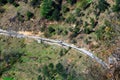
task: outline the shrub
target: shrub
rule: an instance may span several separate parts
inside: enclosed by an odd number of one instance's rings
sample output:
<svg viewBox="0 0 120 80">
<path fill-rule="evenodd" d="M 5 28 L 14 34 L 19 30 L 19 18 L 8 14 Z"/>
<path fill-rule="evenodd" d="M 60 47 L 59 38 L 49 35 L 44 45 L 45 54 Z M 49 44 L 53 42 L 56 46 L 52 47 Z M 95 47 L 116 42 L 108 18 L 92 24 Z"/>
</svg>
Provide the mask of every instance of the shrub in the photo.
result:
<svg viewBox="0 0 120 80">
<path fill-rule="evenodd" d="M 60 35 L 63 31 L 63 29 L 59 28 L 57 28 L 57 33 L 56 31 L 57 35 Z"/>
<path fill-rule="evenodd" d="M 116 2 L 115 6 L 114 4 L 113 7 L 114 8 L 112 8 L 114 12 L 120 12 L 120 0 L 115 0 Z"/>
<path fill-rule="evenodd" d="M 51 26 L 47 28 L 44 34 L 45 37 L 51 37 L 54 32 L 55 34 L 55 29 Z"/>
<path fill-rule="evenodd" d="M 16 7 L 20 6 L 19 5 L 19 4 L 15 2 L 12 4 Z"/>
<path fill-rule="evenodd" d="M 47 19 L 52 15 L 53 7 L 52 8 L 53 1 L 51 0 L 43 0 L 41 7 L 40 11 L 41 9 L 41 13 L 42 17 L 47 18 Z"/>
<path fill-rule="evenodd" d="M 7 3 L 7 0 L 0 0 L 0 5 L 3 5 Z"/>
<path fill-rule="evenodd" d="M 30 20 L 34 15 L 32 12 L 28 11 L 27 10 L 26 16 L 27 14 L 27 19 Z"/>
<path fill-rule="evenodd" d="M 0 36 L 1 40 L 0 38 L 0 56 L 3 57 L 2 61 L 0 63 L 0 75 L 1 75 L 6 71 L 12 67 L 17 61 L 18 63 L 21 57 L 22 56 L 23 56 L 24 51 L 25 47 L 24 40 L 19 39 L 21 40 L 15 38 L 3 37 Z M 4 66 L 7 65 L 9 66 Z M 4 46 L 1 46 L 2 45 Z"/>
<path fill-rule="evenodd" d="M 10 4 L 14 3 L 14 0 L 7 0 L 7 2 L 12 3 Z"/>
<path fill-rule="evenodd" d="M 82 9 L 88 5 L 90 3 L 86 0 L 79 0 L 81 1 L 77 2 L 77 6 L 81 9 Z"/>
<path fill-rule="evenodd" d="M 49 28 L 48 26 L 48 32 L 51 33 L 55 32 L 55 29 L 54 28 L 50 26 Z"/>
<path fill-rule="evenodd" d="M 105 34 L 104 35 L 105 30 L 104 32 L 105 27 L 103 26 L 101 27 L 97 30 L 95 32 L 98 40 L 102 40 L 103 39 Z"/>
<path fill-rule="evenodd" d="M 97 25 L 97 21 L 96 23 L 95 20 L 92 18 L 90 18 L 91 26 L 93 28 Z"/>
<path fill-rule="evenodd" d="M 5 9 L 4 8 L 0 8 L 0 13 L 4 13 L 5 11 Z"/>
<path fill-rule="evenodd" d="M 72 39 L 71 42 L 73 44 L 77 43 L 78 42 L 74 39 Z"/>
<path fill-rule="evenodd" d="M 47 65 L 44 66 L 42 71 L 45 76 L 49 77 L 50 75 L 49 74 L 49 70 Z"/>
<path fill-rule="evenodd" d="M 16 80 L 12 77 L 4 77 L 3 80 Z"/>
<path fill-rule="evenodd" d="M 63 14 L 69 11 L 69 7 L 68 9 L 66 5 L 63 5 L 62 8 L 62 12 Z"/>
<path fill-rule="evenodd" d="M 56 4 L 54 1 L 50 0 L 43 0 L 40 10 L 42 17 L 50 20 L 59 20 L 60 14 L 60 4 Z"/>
<path fill-rule="evenodd" d="M 67 53 L 69 51 L 67 50 L 63 48 L 64 49 L 61 49 L 59 53 L 60 57 L 61 57 Z"/>
<path fill-rule="evenodd" d="M 45 31 L 44 34 L 44 36 L 48 38 L 52 36 L 48 31 Z"/>
<path fill-rule="evenodd" d="M 58 9 L 55 9 L 52 14 L 50 18 L 48 19 L 53 20 L 57 20 L 58 22 L 60 14 L 60 13 Z"/>
<path fill-rule="evenodd" d="M 56 66 L 56 70 L 60 75 L 63 71 L 64 73 L 64 68 L 62 64 L 61 63 L 57 63 Z"/>
<path fill-rule="evenodd" d="M 42 80 L 42 76 L 40 75 L 39 75 L 37 80 Z"/>
<path fill-rule="evenodd" d="M 75 23 L 76 19 L 73 15 L 70 15 L 66 20 L 66 22 L 71 24 L 74 23 Z"/>
<path fill-rule="evenodd" d="M 99 2 L 98 6 L 97 6 L 100 12 L 104 12 L 110 5 L 104 0 L 99 0 L 98 4 Z"/>
<path fill-rule="evenodd" d="M 93 31 L 89 28 L 87 26 L 84 30 L 84 33 L 89 34 Z"/>
<path fill-rule="evenodd" d="M 44 24 L 40 27 L 40 31 L 43 32 L 46 30 L 46 25 Z"/>
<path fill-rule="evenodd" d="M 67 0 L 67 2 L 71 4 L 71 5 L 75 4 L 77 0 Z"/>
<path fill-rule="evenodd" d="M 23 0 L 23 2 L 28 3 L 28 0 Z"/>
<path fill-rule="evenodd" d="M 19 13 L 17 13 L 17 17 L 18 21 L 23 22 L 24 22 L 24 17 L 23 19 L 24 16 Z"/>
<path fill-rule="evenodd" d="M 51 69 L 54 69 L 54 65 L 55 64 L 51 63 L 47 66 Z"/>
<path fill-rule="evenodd" d="M 75 13 L 77 17 L 80 17 L 81 15 L 81 9 L 77 8 L 76 9 L 76 13 Z"/>
<path fill-rule="evenodd" d="M 68 32 L 69 31 L 65 30 L 62 32 L 63 36 L 64 36 L 68 34 Z"/>
<path fill-rule="evenodd" d="M 118 5 L 114 5 L 112 9 L 114 12 L 120 12 L 120 6 Z"/>
<path fill-rule="evenodd" d="M 34 7 L 36 7 L 40 5 L 40 0 L 31 0 L 30 5 Z"/>
</svg>

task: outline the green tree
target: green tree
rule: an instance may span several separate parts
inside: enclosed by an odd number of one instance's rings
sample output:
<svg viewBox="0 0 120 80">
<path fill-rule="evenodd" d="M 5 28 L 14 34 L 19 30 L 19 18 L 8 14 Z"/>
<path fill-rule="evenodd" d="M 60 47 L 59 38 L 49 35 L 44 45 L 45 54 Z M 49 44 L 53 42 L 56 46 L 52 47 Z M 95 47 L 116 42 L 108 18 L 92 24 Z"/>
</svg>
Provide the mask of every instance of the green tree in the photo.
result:
<svg viewBox="0 0 120 80">
<path fill-rule="evenodd" d="M 16 7 L 18 7 L 20 5 L 16 2 L 15 2 L 12 4 Z"/>
<path fill-rule="evenodd" d="M 109 6 L 109 4 L 104 0 L 99 0 L 98 5 L 99 6 L 97 6 L 100 11 L 100 12 L 104 12 Z"/>
<path fill-rule="evenodd" d="M 53 9 L 53 5 L 52 7 L 53 1 L 51 0 L 43 0 L 41 7 L 41 13 L 42 17 L 47 18 L 47 19 L 51 16 Z"/>
<path fill-rule="evenodd" d="M 56 31 L 55 30 L 54 28 L 50 26 L 49 28 L 48 26 L 48 31 L 50 34 Z"/>
<path fill-rule="evenodd" d="M 75 4 L 77 0 L 67 0 L 67 2 L 71 4 L 71 5 Z"/>
<path fill-rule="evenodd" d="M 40 11 L 43 18 L 45 18 L 51 20 L 59 20 L 60 14 L 60 6 L 58 6 L 62 4 L 57 4 L 52 0 L 43 0 Z"/>
<path fill-rule="evenodd" d="M 45 76 L 49 77 L 50 76 L 48 66 L 46 65 L 44 66 L 42 71 Z"/>
<path fill-rule="evenodd" d="M 58 9 L 55 9 L 53 12 L 51 17 L 49 18 L 52 20 L 57 20 L 58 22 L 59 18 L 60 15 L 58 14 L 60 13 Z"/>
<path fill-rule="evenodd" d="M 63 14 L 69 11 L 69 8 L 65 5 L 63 5 L 62 8 L 62 12 Z"/>
<path fill-rule="evenodd" d="M 7 2 L 12 3 L 10 4 L 14 3 L 14 0 L 7 0 Z"/>
<path fill-rule="evenodd" d="M 27 19 L 30 20 L 34 15 L 32 12 L 28 11 L 27 10 L 26 16 L 27 14 Z"/>
<path fill-rule="evenodd" d="M 57 63 L 59 64 L 56 64 L 56 70 L 60 75 L 63 71 L 64 73 L 64 68 L 62 64 L 61 63 Z"/>
<path fill-rule="evenodd" d="M 41 0 L 31 0 L 30 5 L 34 7 L 36 7 L 40 5 Z"/>
<path fill-rule="evenodd" d="M 0 5 L 3 5 L 7 3 L 7 0 L 0 0 Z"/>
<path fill-rule="evenodd" d="M 116 2 L 115 0 L 116 4 L 112 6 L 114 7 L 112 8 L 114 12 L 120 12 L 120 0 L 116 0 Z"/>
<path fill-rule="evenodd" d="M 37 80 L 42 80 L 42 76 L 40 75 L 39 75 Z"/>
<path fill-rule="evenodd" d="M 76 19 L 74 15 L 73 17 L 72 13 L 66 20 L 66 22 L 71 24 L 75 23 Z"/>
</svg>

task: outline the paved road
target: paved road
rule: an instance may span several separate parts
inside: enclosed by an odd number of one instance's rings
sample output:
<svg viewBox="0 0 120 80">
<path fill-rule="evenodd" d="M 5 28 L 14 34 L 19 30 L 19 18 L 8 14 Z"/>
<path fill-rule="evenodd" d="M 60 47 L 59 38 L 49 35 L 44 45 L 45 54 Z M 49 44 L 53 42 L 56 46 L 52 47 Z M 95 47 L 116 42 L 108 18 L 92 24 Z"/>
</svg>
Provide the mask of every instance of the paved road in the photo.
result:
<svg viewBox="0 0 120 80">
<path fill-rule="evenodd" d="M 20 38 L 28 38 L 37 40 L 39 42 L 43 41 L 44 42 L 48 42 L 52 44 L 58 44 L 63 46 L 68 47 L 75 49 L 79 51 L 83 54 L 87 55 L 93 59 L 94 60 L 95 60 L 100 64 L 106 69 L 110 68 L 109 67 L 109 65 L 102 60 L 96 56 L 91 52 L 86 50 L 87 49 L 81 48 L 80 48 L 72 44 L 69 44 L 64 42 L 60 40 L 56 40 L 45 38 L 34 36 L 27 36 L 23 34 L 20 34 L 14 31 L 8 31 L 0 29 L 0 34 L 3 35 L 15 37 Z"/>
</svg>

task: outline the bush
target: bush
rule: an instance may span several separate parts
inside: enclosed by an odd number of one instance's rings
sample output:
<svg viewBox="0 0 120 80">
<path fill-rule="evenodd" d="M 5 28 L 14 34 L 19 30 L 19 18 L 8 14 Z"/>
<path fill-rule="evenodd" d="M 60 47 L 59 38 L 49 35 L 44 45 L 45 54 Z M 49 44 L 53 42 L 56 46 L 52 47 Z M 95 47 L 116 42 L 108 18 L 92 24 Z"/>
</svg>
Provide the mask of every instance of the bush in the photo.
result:
<svg viewBox="0 0 120 80">
<path fill-rule="evenodd" d="M 28 3 L 28 0 L 23 0 L 23 2 Z"/>
<path fill-rule="evenodd" d="M 27 14 L 27 19 L 30 20 L 34 15 L 32 12 L 28 11 L 27 10 L 26 16 Z"/>
<path fill-rule="evenodd" d="M 71 4 L 71 5 L 75 4 L 77 0 L 67 0 L 67 2 Z"/>
<path fill-rule="evenodd" d="M 59 20 L 60 16 L 60 8 L 61 4 L 56 4 L 54 1 L 50 0 L 43 0 L 40 10 L 42 17 L 50 20 Z"/>
<path fill-rule="evenodd" d="M 112 9 L 114 12 L 120 12 L 120 6 L 118 5 L 114 5 Z"/>
<path fill-rule="evenodd" d="M 42 80 L 42 76 L 40 75 L 39 75 L 37 80 Z"/>
<path fill-rule="evenodd" d="M 41 13 L 42 17 L 49 19 L 49 18 L 52 14 L 53 8 L 52 6 L 53 2 L 52 0 L 43 0 L 41 7 L 40 11 L 41 9 Z"/>
<path fill-rule="evenodd" d="M 60 13 L 58 9 L 55 9 L 52 14 L 50 18 L 48 19 L 53 20 L 57 20 L 58 22 L 60 14 Z"/>
<path fill-rule="evenodd" d="M 97 30 L 95 32 L 98 40 L 102 40 L 103 39 L 105 34 L 104 35 L 105 30 L 104 32 L 105 27 L 103 26 L 101 27 Z"/>
<path fill-rule="evenodd" d="M 58 27 L 56 32 L 58 36 L 59 35 L 63 32 L 63 29 L 59 28 Z"/>
<path fill-rule="evenodd" d="M 19 5 L 19 4 L 15 2 L 12 4 L 16 7 L 20 6 Z"/>
<path fill-rule="evenodd" d="M 61 57 L 67 53 L 69 51 L 67 50 L 63 48 L 64 49 L 61 49 L 59 53 L 60 57 Z"/>
<path fill-rule="evenodd" d="M 73 38 L 70 42 L 73 44 L 77 43 L 78 42 L 74 39 Z"/>
<path fill-rule="evenodd" d="M 96 23 L 95 20 L 92 18 L 90 18 L 91 26 L 93 28 L 97 25 L 97 21 Z"/>
<path fill-rule="evenodd" d="M 112 8 L 114 12 L 120 12 L 120 0 L 116 0 L 116 4 L 112 6 L 114 7 Z"/>
<path fill-rule="evenodd" d="M 4 8 L 0 8 L 0 13 L 4 13 L 5 11 L 5 9 Z"/>
<path fill-rule="evenodd" d="M 34 7 L 38 7 L 40 4 L 40 0 L 31 0 L 30 5 Z"/>
<path fill-rule="evenodd" d="M 0 5 L 3 5 L 7 3 L 7 0 L 0 0 Z"/>
<path fill-rule="evenodd" d="M 14 0 L 7 0 L 7 2 L 12 3 L 10 4 L 14 3 Z"/>
<path fill-rule="evenodd" d="M 108 10 L 108 8 L 110 5 L 104 0 L 99 0 L 98 4 L 99 2 L 98 6 L 97 6 L 100 12 L 104 12 L 107 8 Z"/>
<path fill-rule="evenodd" d="M 54 34 L 52 33 L 55 33 L 55 29 L 54 28 L 50 26 L 50 27 L 47 28 L 44 34 L 45 37 L 50 37 Z"/>
<path fill-rule="evenodd" d="M 77 2 L 77 6 L 81 9 L 85 8 L 89 3 L 87 0 L 79 0 L 81 1 Z"/>
<path fill-rule="evenodd" d="M 63 36 L 67 35 L 68 33 L 67 29 L 66 31 L 65 29 L 62 33 Z"/>
<path fill-rule="evenodd" d="M 3 80 L 16 80 L 12 77 L 4 77 Z"/>
<path fill-rule="evenodd" d="M 64 73 L 64 68 L 62 64 L 61 63 L 57 63 L 56 66 L 56 70 L 60 75 L 63 71 Z"/>
<path fill-rule="evenodd" d="M 55 29 L 54 28 L 50 26 L 49 28 L 48 26 L 48 32 L 51 33 L 55 32 Z"/>
<path fill-rule="evenodd" d="M 45 31 L 47 27 L 46 26 L 44 23 L 40 28 L 40 31 L 43 32 Z"/>
<path fill-rule="evenodd" d="M 75 23 L 76 19 L 73 15 L 70 15 L 66 20 L 66 22 L 71 24 Z"/>
<path fill-rule="evenodd" d="M 17 13 L 17 17 L 18 21 L 23 22 L 24 22 L 24 17 L 23 19 L 24 16 L 19 13 Z"/>
<path fill-rule="evenodd" d="M 88 28 L 88 27 L 84 29 L 84 33 L 89 34 L 92 32 L 90 28 Z"/>
<path fill-rule="evenodd" d="M 69 11 L 69 7 L 68 9 L 66 5 L 63 5 L 62 8 L 62 12 L 63 14 Z"/>
<path fill-rule="evenodd" d="M 45 31 L 44 34 L 44 36 L 48 38 L 52 36 L 48 31 Z"/>
<path fill-rule="evenodd" d="M 19 62 L 19 61 L 21 57 L 22 56 L 23 56 L 24 51 L 25 47 L 24 40 L 20 39 L 5 37 L 1 37 L 0 35 L 0 57 L 2 57 L 3 58 L 0 63 L 0 75 L 2 75 L 2 73 L 3 73 L 9 69 L 17 62 Z M 5 66 L 6 65 L 8 66 Z"/>
<path fill-rule="evenodd" d="M 81 15 L 81 9 L 78 8 L 77 7 L 75 11 L 77 12 L 75 13 L 77 17 L 80 17 Z"/>
</svg>

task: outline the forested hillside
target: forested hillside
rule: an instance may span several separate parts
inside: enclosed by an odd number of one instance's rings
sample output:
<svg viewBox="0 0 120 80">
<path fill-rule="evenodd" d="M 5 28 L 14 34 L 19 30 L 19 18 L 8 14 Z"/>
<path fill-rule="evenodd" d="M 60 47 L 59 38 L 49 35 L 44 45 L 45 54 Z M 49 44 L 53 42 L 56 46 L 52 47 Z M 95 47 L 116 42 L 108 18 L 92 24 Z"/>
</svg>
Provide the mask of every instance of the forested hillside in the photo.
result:
<svg viewBox="0 0 120 80">
<path fill-rule="evenodd" d="M 110 65 L 110 70 L 101 69 L 103 68 L 101 66 L 84 55 L 79 55 L 80 53 L 71 49 L 66 49 L 58 46 L 52 45 L 48 45 L 44 43 L 39 44 L 32 40 L 20 39 L 0 36 L 0 71 L 1 79 L 6 80 L 113 80 L 119 80 L 120 78 L 120 40 L 120 0 L 0 0 L 0 29 L 11 31 L 15 31 L 27 35 L 31 35 L 43 37 L 57 40 L 61 40 L 68 43 L 75 45 L 81 48 L 85 48 L 91 51 L 98 57 Z M 114 63 L 110 61 L 111 57 L 116 59 Z M 21 79 L 17 78 L 21 76 Z"/>
</svg>

